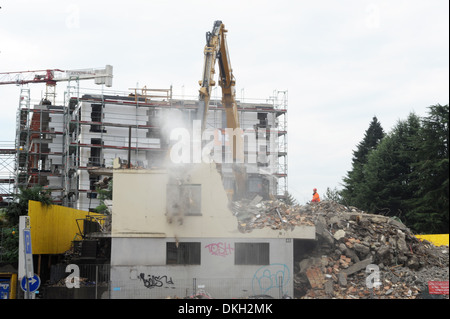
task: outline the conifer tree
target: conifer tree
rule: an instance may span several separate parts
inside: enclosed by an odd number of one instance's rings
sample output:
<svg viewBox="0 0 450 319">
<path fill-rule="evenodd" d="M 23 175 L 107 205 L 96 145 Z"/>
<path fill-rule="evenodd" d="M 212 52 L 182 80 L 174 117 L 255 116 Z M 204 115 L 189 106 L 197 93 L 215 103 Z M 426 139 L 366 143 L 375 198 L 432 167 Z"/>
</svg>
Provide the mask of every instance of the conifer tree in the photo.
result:
<svg viewBox="0 0 450 319">
<path fill-rule="evenodd" d="M 408 208 L 406 201 L 413 196 L 412 177 L 411 173 L 416 159 L 415 155 L 417 151 L 414 142 L 420 129 L 420 118 L 414 114 L 410 114 L 406 121 L 399 121 L 393 129 L 368 156 L 367 162 L 363 169 L 365 178 L 365 181 L 361 187 L 361 193 L 358 197 L 361 203 L 361 208 L 369 212 L 399 217 L 400 219 L 404 219 Z"/>
<path fill-rule="evenodd" d="M 429 106 L 429 115 L 422 120 L 422 128 L 415 140 L 417 161 L 414 165 L 414 169 L 413 173 L 415 194 L 408 202 L 411 208 L 408 213 L 408 220 L 411 228 L 417 232 L 426 233 L 449 233 L 449 105 L 439 105 Z"/>
<path fill-rule="evenodd" d="M 360 199 L 361 193 L 361 188 L 365 180 L 363 169 L 364 166 L 367 162 L 367 156 L 372 150 L 376 148 L 385 135 L 384 131 L 376 116 L 374 116 L 368 128 L 365 133 L 363 140 L 357 145 L 357 149 L 353 152 L 352 167 L 351 171 L 347 172 L 347 176 L 343 180 L 343 188 L 341 192 L 342 199 L 345 204 L 358 207 L 363 204 Z"/>
</svg>

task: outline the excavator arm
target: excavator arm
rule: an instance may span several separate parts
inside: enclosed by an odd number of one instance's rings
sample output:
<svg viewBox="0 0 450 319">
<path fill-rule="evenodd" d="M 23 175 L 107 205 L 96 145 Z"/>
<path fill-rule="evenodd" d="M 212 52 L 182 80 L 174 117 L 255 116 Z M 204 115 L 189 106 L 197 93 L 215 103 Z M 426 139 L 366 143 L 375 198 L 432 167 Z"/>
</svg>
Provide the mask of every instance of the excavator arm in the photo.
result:
<svg viewBox="0 0 450 319">
<path fill-rule="evenodd" d="M 227 31 L 223 22 L 219 20 L 214 22 L 213 30 L 206 33 L 206 44 L 204 50 L 204 63 L 202 80 L 198 81 L 200 85 L 199 96 L 198 119 L 201 120 L 202 133 L 205 129 L 208 110 L 212 87 L 216 84 L 214 79 L 215 71 L 215 62 L 218 61 L 219 71 L 219 85 L 222 91 L 222 103 L 225 109 L 227 122 L 227 127 L 234 130 L 240 129 L 240 125 L 235 96 L 235 79 L 232 71 L 226 38 Z M 246 177 L 243 161 L 243 137 L 239 131 L 233 144 L 233 169 L 236 181 L 236 185 L 237 191 L 242 195 L 245 191 L 245 183 Z"/>
<path fill-rule="evenodd" d="M 214 76 L 215 72 L 215 61 L 218 60 L 219 70 L 219 84 L 222 90 L 222 102 L 225 108 L 227 121 L 227 128 L 235 129 L 240 128 L 240 126 L 235 97 L 235 79 L 233 75 L 228 50 L 226 38 L 226 30 L 222 21 L 215 21 L 212 32 L 207 32 L 206 39 L 206 45 L 204 51 L 204 64 L 202 80 L 199 83 L 201 87 L 199 91 L 199 98 L 198 117 L 201 121 L 202 125 L 202 132 L 206 127 L 206 121 L 211 93 L 212 88 L 215 84 Z M 233 158 L 236 158 L 236 151 Z M 240 144 L 240 140 L 239 142 L 235 144 Z"/>
</svg>

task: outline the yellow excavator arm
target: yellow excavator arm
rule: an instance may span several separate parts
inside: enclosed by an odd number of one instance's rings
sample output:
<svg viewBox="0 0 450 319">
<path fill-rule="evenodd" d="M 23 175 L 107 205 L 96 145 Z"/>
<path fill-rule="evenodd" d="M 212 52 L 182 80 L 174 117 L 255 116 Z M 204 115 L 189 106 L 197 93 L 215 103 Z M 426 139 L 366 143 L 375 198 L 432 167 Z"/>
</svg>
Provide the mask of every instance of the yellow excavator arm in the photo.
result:
<svg viewBox="0 0 450 319">
<path fill-rule="evenodd" d="M 219 20 L 214 22 L 212 31 L 206 33 L 206 44 L 204 50 L 204 63 L 202 80 L 198 81 L 201 87 L 199 91 L 199 104 L 197 118 L 201 120 L 202 133 L 205 129 L 212 89 L 215 85 L 214 77 L 215 73 L 215 63 L 217 58 L 219 69 L 219 85 L 222 90 L 222 103 L 225 109 L 227 122 L 227 128 L 235 130 L 240 129 L 240 125 L 235 96 L 235 79 L 232 71 L 226 38 L 227 31 L 223 22 Z M 235 133 L 236 140 L 233 143 L 233 170 L 235 177 L 235 181 L 236 193 L 243 195 L 246 190 L 246 174 L 244 165 L 243 150 L 243 137 L 240 131 Z M 229 196 L 233 196 L 234 191 L 227 189 Z"/>
<path fill-rule="evenodd" d="M 219 70 L 219 84 L 222 90 L 222 102 L 226 110 L 227 126 L 229 128 L 235 129 L 240 127 L 235 96 L 235 79 L 233 75 L 227 46 L 226 35 L 227 31 L 222 21 L 215 21 L 212 32 L 207 32 L 206 39 L 206 44 L 204 50 L 204 63 L 203 76 L 199 83 L 201 87 L 199 91 L 199 117 L 202 122 L 202 132 L 205 128 L 207 115 L 212 87 L 215 86 L 214 76 L 215 72 L 215 61 L 218 60 Z"/>
</svg>

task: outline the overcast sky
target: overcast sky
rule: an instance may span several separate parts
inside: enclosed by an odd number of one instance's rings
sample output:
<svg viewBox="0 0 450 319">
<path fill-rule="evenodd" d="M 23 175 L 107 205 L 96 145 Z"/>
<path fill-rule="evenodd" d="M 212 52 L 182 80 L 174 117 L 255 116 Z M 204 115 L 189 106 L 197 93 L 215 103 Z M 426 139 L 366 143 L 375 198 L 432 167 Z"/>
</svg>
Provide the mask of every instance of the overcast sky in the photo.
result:
<svg viewBox="0 0 450 319">
<path fill-rule="evenodd" d="M 150 88 L 168 88 L 172 85 L 175 94 L 197 97 L 202 70 L 205 33 L 211 30 L 215 20 L 222 20 L 228 30 L 228 44 L 238 97 L 266 99 L 276 91 L 288 91 L 289 191 L 302 204 L 311 199 L 312 188 L 317 187 L 321 196 L 328 187 L 341 189 L 342 179 L 351 168 L 352 152 L 361 140 L 373 117 L 377 117 L 386 132 L 412 112 L 424 117 L 430 104 L 449 104 L 449 0 L 375 0 L 263 1 L 164 0 L 142 1 L 36 1 L 0 0 L 0 72 L 48 69 L 78 69 L 104 67 L 107 63 L 114 66 L 113 90 L 125 91 L 138 85 Z M 0 85 L 0 141 L 15 141 L 15 117 L 21 88 L 14 85 Z M 31 84 L 32 99 L 39 100 L 45 90 L 45 85 Z M 81 87 L 94 88 L 92 81 L 82 81 Z M 63 93 L 66 83 L 58 83 L 58 91 Z M 60 92 L 57 98 L 62 99 L 64 94 Z"/>
</svg>

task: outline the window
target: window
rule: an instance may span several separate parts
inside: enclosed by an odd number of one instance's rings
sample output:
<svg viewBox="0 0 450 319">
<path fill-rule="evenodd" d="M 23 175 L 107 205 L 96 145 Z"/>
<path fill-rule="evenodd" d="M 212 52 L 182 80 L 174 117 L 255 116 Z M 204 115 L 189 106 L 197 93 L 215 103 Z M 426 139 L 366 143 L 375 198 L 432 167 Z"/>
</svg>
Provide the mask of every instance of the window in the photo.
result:
<svg viewBox="0 0 450 319">
<path fill-rule="evenodd" d="M 171 265 L 169 264 L 182 265 L 200 265 L 200 255 L 201 247 L 199 242 L 186 242 L 182 243 L 168 242 L 166 244 L 166 264 Z"/>
<path fill-rule="evenodd" d="M 89 159 L 89 164 L 92 166 L 100 166 L 101 154 L 101 148 L 96 146 L 95 147 L 91 147 L 91 156 Z M 91 144 L 94 145 L 100 145 L 102 144 L 102 140 L 97 138 L 92 138 L 91 140 Z"/>
<path fill-rule="evenodd" d="M 269 265 L 269 243 L 235 243 L 235 265 Z"/>
<path fill-rule="evenodd" d="M 166 191 L 166 201 L 168 216 L 201 216 L 201 185 L 195 184 L 184 184 L 180 185 L 172 184 L 168 184 Z"/>
<path fill-rule="evenodd" d="M 267 118 L 268 114 L 266 113 L 257 113 L 257 117 L 259 121 L 259 125 L 261 125 L 261 127 L 266 127 L 267 123 Z"/>
<path fill-rule="evenodd" d="M 91 121 L 94 122 L 102 122 L 102 104 L 93 104 L 91 105 L 92 109 L 91 116 Z M 95 124 L 91 124 L 90 132 L 102 132 L 101 125 Z M 103 130 L 104 133 L 106 133 L 106 130 Z"/>
</svg>

